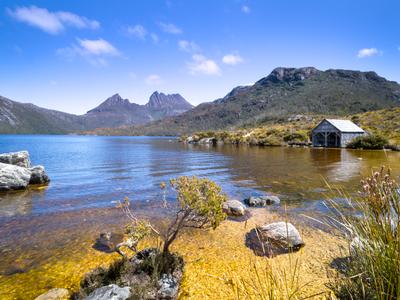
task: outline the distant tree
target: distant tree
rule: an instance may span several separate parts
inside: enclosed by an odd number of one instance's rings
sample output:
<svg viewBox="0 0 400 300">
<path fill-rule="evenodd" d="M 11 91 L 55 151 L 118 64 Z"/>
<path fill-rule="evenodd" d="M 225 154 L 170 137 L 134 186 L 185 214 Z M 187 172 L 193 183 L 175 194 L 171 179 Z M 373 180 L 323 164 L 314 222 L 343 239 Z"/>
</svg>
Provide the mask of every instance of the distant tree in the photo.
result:
<svg viewBox="0 0 400 300">
<path fill-rule="evenodd" d="M 136 247 L 139 241 L 148 235 L 152 232 L 161 238 L 163 242 L 162 252 L 165 256 L 169 254 L 171 244 L 175 241 L 181 231 L 185 228 L 195 228 L 202 229 L 211 228 L 215 229 L 226 216 L 222 209 L 222 204 L 227 200 L 227 196 L 221 192 L 221 187 L 214 182 L 206 178 L 190 177 L 183 176 L 176 179 L 170 180 L 170 187 L 177 192 L 177 201 L 173 206 L 168 208 L 173 210 L 173 216 L 164 231 L 157 228 L 149 222 L 138 218 L 131 210 L 129 201 L 126 197 L 120 206 L 131 221 L 126 230 L 128 237 L 127 241 L 118 245 L 116 250 L 125 257 L 125 253 L 120 250 L 123 245 L 136 252 Z M 164 182 L 160 188 L 164 190 L 168 187 Z M 164 206 L 167 207 L 167 203 L 164 200 Z"/>
</svg>

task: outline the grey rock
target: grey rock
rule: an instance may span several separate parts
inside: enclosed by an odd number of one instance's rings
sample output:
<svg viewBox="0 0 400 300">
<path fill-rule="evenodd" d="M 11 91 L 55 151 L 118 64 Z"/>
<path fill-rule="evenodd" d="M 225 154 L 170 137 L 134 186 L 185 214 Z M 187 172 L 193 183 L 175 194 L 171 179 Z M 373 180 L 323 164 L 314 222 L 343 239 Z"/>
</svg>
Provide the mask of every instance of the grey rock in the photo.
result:
<svg viewBox="0 0 400 300">
<path fill-rule="evenodd" d="M 14 165 L 21 167 L 30 168 L 31 165 L 28 151 L 21 151 L 17 152 L 13 152 L 0 154 L 0 163 L 2 163 Z"/>
<path fill-rule="evenodd" d="M 270 242 L 277 244 L 285 248 L 291 248 L 296 250 L 301 248 L 305 244 L 301 237 L 299 232 L 291 223 L 283 222 L 278 222 L 265 225 L 257 228 L 263 241 Z"/>
<path fill-rule="evenodd" d="M 31 177 L 29 183 L 30 184 L 47 184 L 50 180 L 46 172 L 45 171 L 44 167 L 39 165 L 29 169 L 31 172 Z"/>
<path fill-rule="evenodd" d="M 89 300 L 123 300 L 128 299 L 131 295 L 130 288 L 128 287 L 124 287 L 122 288 L 117 285 L 113 284 L 111 284 L 107 286 L 104 286 L 93 291 L 89 296 L 84 299 Z"/>
<path fill-rule="evenodd" d="M 4 191 L 17 190 L 25 189 L 28 185 L 30 181 L 31 176 L 31 172 L 29 169 L 21 167 L 15 165 L 0 163 L 0 191 Z"/>
<path fill-rule="evenodd" d="M 243 216 L 246 212 L 246 208 L 244 204 L 237 200 L 229 200 L 224 203 L 223 204 L 223 210 L 227 215 L 232 216 Z"/>
<path fill-rule="evenodd" d="M 176 299 L 177 297 L 179 285 L 176 279 L 170 274 L 162 274 L 160 279 L 158 283 L 159 288 L 157 292 L 158 299 Z"/>
<path fill-rule="evenodd" d="M 35 298 L 35 300 L 66 300 L 70 299 L 70 292 L 68 289 L 62 288 L 55 288 L 51 289 L 47 292 Z"/>
<path fill-rule="evenodd" d="M 263 196 L 251 196 L 251 197 L 244 200 L 246 204 L 250 206 L 261 207 L 274 204 L 280 204 L 280 200 L 279 197 L 271 195 L 267 195 Z"/>
<path fill-rule="evenodd" d="M 198 141 L 199 144 L 212 144 L 216 143 L 216 139 L 215 137 L 212 137 L 208 138 L 203 138 Z"/>
</svg>

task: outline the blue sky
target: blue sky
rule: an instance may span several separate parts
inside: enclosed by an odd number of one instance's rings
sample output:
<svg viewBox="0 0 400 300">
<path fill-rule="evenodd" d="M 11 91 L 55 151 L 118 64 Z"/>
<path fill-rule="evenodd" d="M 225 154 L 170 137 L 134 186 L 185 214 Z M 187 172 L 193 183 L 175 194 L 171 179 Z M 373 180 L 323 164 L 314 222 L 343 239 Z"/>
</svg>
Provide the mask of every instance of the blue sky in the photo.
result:
<svg viewBox="0 0 400 300">
<path fill-rule="evenodd" d="M 31 102 L 40 106 L 80 114 L 96 106 L 109 96 L 118 92 L 123 97 L 140 104 L 146 103 L 151 93 L 156 90 L 168 93 L 179 92 L 194 105 L 222 97 L 237 85 L 250 84 L 269 74 L 272 69 L 279 66 L 293 67 L 314 66 L 320 69 L 339 68 L 345 69 L 372 70 L 391 80 L 400 81 L 400 1 L 298 0 L 271 1 L 267 0 L 229 1 L 216 0 L 104 1 L 16 1 L 0 0 L 0 95 L 22 102 Z"/>
</svg>

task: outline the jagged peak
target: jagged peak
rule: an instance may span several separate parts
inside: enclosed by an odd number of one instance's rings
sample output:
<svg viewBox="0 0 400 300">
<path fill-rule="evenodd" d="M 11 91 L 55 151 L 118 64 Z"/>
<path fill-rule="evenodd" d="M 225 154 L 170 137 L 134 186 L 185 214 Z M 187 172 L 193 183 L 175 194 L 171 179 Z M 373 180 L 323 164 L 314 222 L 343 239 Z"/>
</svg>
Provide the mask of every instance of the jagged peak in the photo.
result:
<svg viewBox="0 0 400 300">
<path fill-rule="evenodd" d="M 152 108 L 174 107 L 178 106 L 182 107 L 182 106 L 188 109 L 190 109 L 192 106 L 189 102 L 178 93 L 170 94 L 166 94 L 162 92 L 156 91 L 151 94 L 148 103 L 144 106 Z"/>
</svg>

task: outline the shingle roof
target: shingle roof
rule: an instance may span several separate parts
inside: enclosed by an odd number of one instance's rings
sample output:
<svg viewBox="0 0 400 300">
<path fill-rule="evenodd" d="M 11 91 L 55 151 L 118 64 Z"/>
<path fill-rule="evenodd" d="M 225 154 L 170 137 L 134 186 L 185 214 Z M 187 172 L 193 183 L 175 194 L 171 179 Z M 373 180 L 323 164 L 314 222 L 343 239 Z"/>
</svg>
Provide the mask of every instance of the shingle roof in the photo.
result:
<svg viewBox="0 0 400 300">
<path fill-rule="evenodd" d="M 361 128 L 349 120 L 333 119 L 326 119 L 326 121 L 328 121 L 330 123 L 340 131 L 343 132 L 360 132 L 364 133 L 365 131 Z"/>
</svg>

